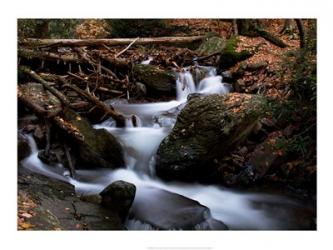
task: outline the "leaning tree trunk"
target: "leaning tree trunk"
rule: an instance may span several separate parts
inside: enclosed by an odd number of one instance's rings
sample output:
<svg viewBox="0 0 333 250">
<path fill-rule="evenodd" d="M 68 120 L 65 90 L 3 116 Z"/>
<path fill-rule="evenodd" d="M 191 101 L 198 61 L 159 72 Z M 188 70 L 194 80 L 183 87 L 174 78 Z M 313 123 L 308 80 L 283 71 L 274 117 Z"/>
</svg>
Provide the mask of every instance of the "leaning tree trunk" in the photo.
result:
<svg viewBox="0 0 333 250">
<path fill-rule="evenodd" d="M 259 19 L 238 19 L 237 21 L 238 31 L 240 35 L 242 35 L 252 37 L 258 37 L 258 36 L 262 37 L 268 41 L 282 48 L 286 47 L 287 45 L 282 40 L 272 33 L 269 32 L 262 28 L 261 24 Z"/>
</svg>

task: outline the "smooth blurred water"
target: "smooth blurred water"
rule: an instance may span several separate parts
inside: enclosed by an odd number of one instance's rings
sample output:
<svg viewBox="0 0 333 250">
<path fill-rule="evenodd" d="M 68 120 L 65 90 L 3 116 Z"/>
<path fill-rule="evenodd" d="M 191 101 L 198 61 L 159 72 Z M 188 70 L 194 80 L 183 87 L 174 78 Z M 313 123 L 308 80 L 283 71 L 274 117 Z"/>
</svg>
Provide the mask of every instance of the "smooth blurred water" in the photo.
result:
<svg viewBox="0 0 333 250">
<path fill-rule="evenodd" d="M 214 93 L 223 94 L 228 93 L 230 89 L 227 84 L 222 83 L 222 76 L 216 76 L 215 69 L 210 67 L 202 67 L 206 72 L 206 77 L 196 85 L 190 72 L 186 70 L 178 74 L 177 84 L 177 101 L 141 104 L 130 104 L 123 100 L 112 101 L 108 102 L 119 112 L 127 116 L 127 128 L 115 128 L 115 122 L 111 119 L 93 126 L 97 129 L 104 128 L 117 138 L 123 147 L 125 155 L 126 167 L 116 170 L 101 169 L 89 170 L 76 170 L 76 179 L 69 177 L 69 171 L 62 166 L 50 166 L 41 162 L 37 156 L 38 152 L 36 144 L 31 136 L 28 136 L 32 151 L 31 155 L 22 161 L 22 165 L 31 170 L 73 184 L 77 192 L 83 194 L 97 194 L 113 181 L 122 180 L 136 184 L 138 194 L 147 187 L 152 187 L 176 193 L 197 201 L 210 209 L 212 217 L 223 222 L 231 229 L 287 229 L 290 225 L 286 224 L 288 209 L 299 207 L 297 203 L 285 197 L 274 195 L 258 193 L 242 193 L 221 187 L 210 185 L 193 184 L 176 182 L 165 182 L 157 178 L 154 173 L 155 154 L 161 141 L 169 134 L 176 120 L 176 116 L 184 105 L 188 94 L 196 92 L 203 94 L 210 94 Z M 130 220 L 127 225 L 129 229 L 152 229 L 151 225 L 135 220 Z M 255 206 L 254 204 L 276 204 L 284 211 L 283 218 L 277 214 L 269 213 L 272 205 L 262 206 Z M 140 199 L 144 195 L 137 195 L 136 199 Z M 158 206 L 158 201 L 151 205 Z M 199 229 L 204 227 L 197 225 Z"/>
</svg>

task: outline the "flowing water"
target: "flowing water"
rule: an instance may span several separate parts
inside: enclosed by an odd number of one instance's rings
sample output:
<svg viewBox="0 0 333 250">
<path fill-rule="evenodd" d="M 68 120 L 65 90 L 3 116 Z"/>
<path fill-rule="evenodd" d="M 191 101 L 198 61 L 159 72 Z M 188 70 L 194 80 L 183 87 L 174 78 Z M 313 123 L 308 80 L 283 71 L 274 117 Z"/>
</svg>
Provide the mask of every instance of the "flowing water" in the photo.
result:
<svg viewBox="0 0 333 250">
<path fill-rule="evenodd" d="M 217 76 L 214 68 L 198 66 L 205 71 L 205 76 L 201 81 L 196 75 L 185 69 L 184 72 L 179 73 L 177 81 L 177 100 L 167 102 L 140 104 L 130 104 L 123 100 L 105 102 L 111 104 L 116 109 L 127 117 L 127 128 L 115 128 L 115 122 L 111 119 L 93 127 L 98 128 L 103 128 L 107 130 L 119 140 L 124 149 L 126 166 L 122 169 L 114 170 L 103 169 L 95 170 L 77 170 L 75 180 L 69 176 L 69 171 L 62 166 L 50 166 L 41 162 L 37 156 L 38 150 L 32 137 L 28 136 L 32 150 L 32 154 L 21 162 L 23 166 L 33 171 L 61 180 L 68 182 L 74 185 L 77 193 L 84 194 L 97 194 L 113 181 L 122 180 L 136 184 L 137 192 L 134 204 L 138 204 L 155 193 L 146 188 L 152 187 L 156 190 L 164 190 L 192 199 L 209 208 L 210 212 L 207 218 L 213 218 L 223 222 L 231 229 L 292 229 L 298 226 L 289 222 L 294 214 L 289 211 L 297 211 L 301 206 L 295 201 L 283 196 L 259 193 L 246 193 L 212 185 L 193 184 L 176 182 L 165 182 L 157 178 L 154 172 L 155 154 L 161 141 L 169 134 L 176 121 L 177 114 L 185 105 L 187 96 L 192 93 L 211 94 L 215 93 L 224 94 L 229 92 L 230 86 L 222 81 L 222 76 Z M 134 218 L 126 222 L 129 230 L 146 230 L 154 228 L 149 224 Z M 171 209 L 177 207 L 177 198 L 171 199 L 164 205 Z M 161 209 L 158 195 L 154 201 L 150 200 L 152 209 Z M 195 229 L 214 229 L 214 227 L 198 224 Z"/>
</svg>

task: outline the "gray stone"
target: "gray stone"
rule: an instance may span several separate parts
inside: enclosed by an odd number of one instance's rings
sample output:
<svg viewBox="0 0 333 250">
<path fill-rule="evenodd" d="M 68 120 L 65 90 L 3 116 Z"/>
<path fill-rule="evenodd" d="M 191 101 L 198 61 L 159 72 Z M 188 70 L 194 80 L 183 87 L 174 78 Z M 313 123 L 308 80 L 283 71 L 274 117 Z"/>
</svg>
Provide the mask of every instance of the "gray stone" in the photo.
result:
<svg viewBox="0 0 333 250">
<path fill-rule="evenodd" d="M 130 216 L 132 220 L 137 220 L 142 223 L 151 225 L 153 229 L 164 230 L 178 230 L 180 229 L 185 230 L 223 230 L 227 228 L 223 223 L 215 220 L 211 217 L 209 209 L 196 201 L 178 194 L 152 187 L 140 187 L 137 193 L 137 195 L 132 207 Z"/>
<path fill-rule="evenodd" d="M 136 189 L 135 185 L 124 181 L 115 181 L 105 188 L 100 194 L 102 200 L 101 202 L 102 206 L 107 207 L 117 212 L 122 220 L 124 221 L 126 218 L 131 207 L 135 197 Z"/>
</svg>

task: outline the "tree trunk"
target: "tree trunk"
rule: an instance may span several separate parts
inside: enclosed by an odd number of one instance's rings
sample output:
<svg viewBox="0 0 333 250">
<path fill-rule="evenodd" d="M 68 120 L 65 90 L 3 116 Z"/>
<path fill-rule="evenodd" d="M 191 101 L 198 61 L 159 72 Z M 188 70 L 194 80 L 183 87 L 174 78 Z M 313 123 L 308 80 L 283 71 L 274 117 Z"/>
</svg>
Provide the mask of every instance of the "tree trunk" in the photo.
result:
<svg viewBox="0 0 333 250">
<path fill-rule="evenodd" d="M 36 38 L 47 38 L 49 35 L 49 24 L 50 20 L 46 19 L 38 19 L 37 21 L 36 19 L 36 24 L 35 28 L 34 35 Z"/>
<path fill-rule="evenodd" d="M 299 32 L 300 40 L 300 48 L 304 48 L 306 44 L 305 34 L 305 30 L 302 22 L 301 19 L 295 19 L 297 27 Z"/>
<path fill-rule="evenodd" d="M 232 19 L 233 33 L 236 37 L 238 34 L 239 34 L 237 24 L 237 19 Z"/>
</svg>

